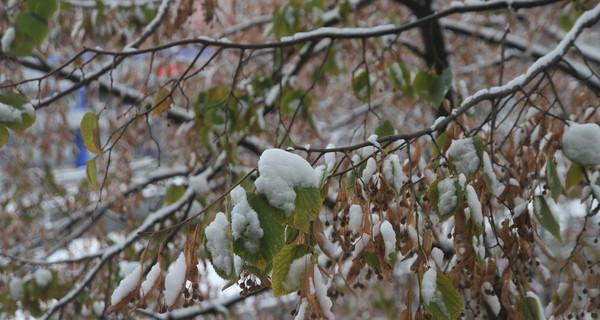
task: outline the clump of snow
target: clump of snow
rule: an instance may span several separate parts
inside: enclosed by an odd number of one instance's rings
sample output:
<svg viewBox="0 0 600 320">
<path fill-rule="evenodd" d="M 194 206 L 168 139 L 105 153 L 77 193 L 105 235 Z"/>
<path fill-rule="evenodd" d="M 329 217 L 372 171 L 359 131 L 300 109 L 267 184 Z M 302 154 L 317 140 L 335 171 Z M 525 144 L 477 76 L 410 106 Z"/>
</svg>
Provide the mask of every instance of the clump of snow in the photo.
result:
<svg viewBox="0 0 600 320">
<path fill-rule="evenodd" d="M 387 182 L 397 191 L 399 191 L 406 179 L 406 177 L 399 162 L 399 158 L 396 154 L 392 154 L 387 157 L 384 161 L 382 169 L 382 172 Z"/>
<path fill-rule="evenodd" d="M 491 183 L 492 194 L 496 195 L 497 196 L 500 194 L 498 188 L 498 182 L 489 156 L 487 152 L 483 152 L 483 172 L 485 176 L 489 179 L 490 179 Z"/>
<path fill-rule="evenodd" d="M 463 173 L 468 176 L 474 173 L 478 169 L 480 165 L 480 161 L 472 138 L 466 138 L 464 139 L 456 140 L 452 141 L 451 145 L 447 151 L 447 156 L 458 171 L 458 172 Z"/>
<path fill-rule="evenodd" d="M 11 49 L 12 41 L 13 43 L 16 33 L 16 32 L 15 28 L 11 26 L 11 27 L 7 28 L 2 37 L 1 41 L 1 45 L 2 51 L 6 53 L 10 51 Z"/>
<path fill-rule="evenodd" d="M 111 305 L 114 306 L 118 304 L 135 290 L 140 282 L 142 275 L 142 266 L 138 263 L 137 267 L 130 273 L 121 280 L 118 286 L 114 291 L 111 297 Z"/>
<path fill-rule="evenodd" d="M 300 282 L 306 272 L 306 268 L 310 260 L 311 254 L 306 254 L 306 255 L 294 260 L 290 265 L 289 270 L 287 274 L 285 279 L 282 284 L 284 289 L 289 291 L 294 289 L 300 286 Z"/>
<path fill-rule="evenodd" d="M 315 263 L 313 275 L 314 274 L 313 280 L 310 284 L 310 292 L 315 294 L 321 310 L 323 316 L 330 320 L 334 320 L 335 316 L 331 310 L 333 304 L 331 300 L 327 294 L 327 284 L 323 280 L 321 272 Z"/>
<path fill-rule="evenodd" d="M 366 167 L 365 168 L 362 173 L 362 179 L 365 184 L 366 184 L 370 181 L 374 174 L 376 170 L 376 162 L 374 158 L 370 157 L 367 161 Z"/>
<path fill-rule="evenodd" d="M 228 225 L 227 219 L 224 213 L 219 212 L 212 223 L 205 229 L 206 242 L 207 248 L 211 255 L 214 266 L 227 274 L 231 274 L 232 268 L 232 260 L 230 244 L 227 231 Z"/>
<path fill-rule="evenodd" d="M 427 271 L 426 271 L 421 282 L 421 295 L 425 304 L 429 304 L 435 300 L 437 289 L 437 274 L 435 269 L 431 268 Z"/>
<path fill-rule="evenodd" d="M 9 285 L 9 291 L 11 299 L 16 301 L 17 300 L 22 296 L 24 292 L 22 279 L 19 277 L 14 277 L 10 280 Z"/>
<path fill-rule="evenodd" d="M 145 280 L 142 283 L 140 289 L 141 287 L 141 292 L 142 296 L 147 295 L 152 288 L 153 288 L 161 273 L 161 268 L 159 263 L 156 263 L 150 270 L 150 271 L 147 275 Z"/>
<path fill-rule="evenodd" d="M 357 236 L 360 229 L 362 223 L 363 211 L 360 205 L 354 204 L 350 206 L 349 211 L 349 227 L 352 232 Z"/>
<path fill-rule="evenodd" d="M 180 296 L 184 285 L 186 280 L 186 271 L 187 267 L 184 253 L 182 252 L 174 263 L 169 266 L 167 273 L 165 277 L 165 287 L 164 296 L 166 305 L 170 307 L 174 305 L 177 300 Z"/>
<path fill-rule="evenodd" d="M 396 252 L 396 234 L 390 222 L 386 220 L 381 223 L 380 230 L 384 243 L 385 249 L 385 257 L 388 258 L 392 254 Z"/>
<path fill-rule="evenodd" d="M 98 301 L 94 301 L 92 305 L 92 308 L 95 314 L 99 316 L 103 314 L 105 307 L 104 301 L 96 300 Z"/>
<path fill-rule="evenodd" d="M 19 124 L 22 120 L 22 111 L 17 108 L 13 107 L 13 106 L 2 103 L 0 103 L 0 122 L 19 122 Z"/>
<path fill-rule="evenodd" d="M 309 188 L 309 187 L 318 188 L 319 181 L 315 171 L 308 162 L 298 155 L 278 149 L 269 149 L 264 151 L 259 160 L 258 165 L 260 176 L 255 182 L 256 189 L 260 193 L 265 194 L 270 204 L 277 208 L 284 210 L 289 215 L 294 212 L 295 208 L 294 202 L 296 197 L 294 187 Z"/>
<path fill-rule="evenodd" d="M 245 191 L 242 187 L 238 186 L 231 193 L 231 197 L 233 205 L 231 213 L 231 226 L 233 239 L 238 240 L 243 239 L 244 247 L 251 253 L 257 253 L 260 247 L 260 240 L 263 236 L 264 232 L 261 228 L 257 212 L 251 208 L 247 200 Z"/>
<path fill-rule="evenodd" d="M 438 200 L 437 204 L 440 215 L 444 216 L 452 212 L 456 208 L 458 199 L 457 196 L 457 192 L 455 184 L 455 179 L 451 178 L 447 178 L 442 180 L 437 184 L 438 192 Z"/>
<path fill-rule="evenodd" d="M 466 196 L 469 209 L 474 222 L 481 226 L 483 223 L 483 217 L 481 204 L 479 200 L 478 196 L 474 188 L 469 184 L 466 188 Z"/>
<path fill-rule="evenodd" d="M 581 124 L 570 122 L 563 135 L 562 140 L 563 151 L 569 159 L 582 165 L 596 165 L 600 164 L 600 126 L 594 123 Z"/>
<path fill-rule="evenodd" d="M 440 249 L 436 247 L 433 247 L 431 251 L 431 252 L 430 256 L 438 267 L 439 268 L 443 267 L 444 256 L 444 252 Z"/>
<path fill-rule="evenodd" d="M 303 298 L 299 307 L 295 317 L 294 320 L 302 320 L 306 319 L 306 313 L 308 305 L 308 301 L 304 298 Z"/>
<path fill-rule="evenodd" d="M 377 142 L 378 135 L 374 134 L 373 134 L 368 137 L 367 141 L 377 148 L 380 149 L 381 149 L 381 147 L 378 141 Z"/>
<path fill-rule="evenodd" d="M 45 287 L 52 282 L 53 276 L 51 271 L 47 269 L 41 268 L 42 269 L 37 269 L 34 274 L 35 281 L 38 287 Z"/>
<path fill-rule="evenodd" d="M 329 152 L 324 155 L 325 161 L 327 168 L 327 172 L 331 172 L 335 167 L 336 163 L 336 157 L 335 152 Z M 332 144 L 328 144 L 326 148 L 328 149 L 332 149 L 336 146 Z"/>
<path fill-rule="evenodd" d="M 196 175 L 189 178 L 189 185 L 196 194 L 200 195 L 208 193 L 210 189 L 208 182 L 204 174 L 200 174 Z"/>
</svg>

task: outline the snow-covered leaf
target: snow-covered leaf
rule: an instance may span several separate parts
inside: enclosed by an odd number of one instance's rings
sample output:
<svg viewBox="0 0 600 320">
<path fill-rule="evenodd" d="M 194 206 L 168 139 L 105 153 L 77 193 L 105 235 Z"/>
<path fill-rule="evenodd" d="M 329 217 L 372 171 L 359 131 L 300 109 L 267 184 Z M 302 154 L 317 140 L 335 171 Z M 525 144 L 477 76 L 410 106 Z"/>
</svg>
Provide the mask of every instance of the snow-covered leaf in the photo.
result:
<svg viewBox="0 0 600 320">
<path fill-rule="evenodd" d="M 33 124 L 36 118 L 34 110 L 25 97 L 18 94 L 9 94 L 5 95 L 0 95 L 0 124 L 16 132 L 22 132 Z"/>
<path fill-rule="evenodd" d="M 450 161 L 450 162 L 457 173 L 464 173 L 467 177 L 473 174 L 478 170 L 481 165 L 482 144 L 480 138 L 476 140 L 477 136 L 472 138 L 468 138 L 456 140 L 453 140 L 446 154 Z M 477 144 L 480 147 L 476 147 Z"/>
<path fill-rule="evenodd" d="M 424 274 L 421 284 L 421 295 L 423 298 L 424 304 L 427 310 L 432 315 L 433 319 L 453 320 L 458 318 L 462 310 L 464 302 L 460 292 L 452 285 L 452 281 L 443 272 L 430 269 Z"/>
<path fill-rule="evenodd" d="M 282 296 L 296 291 L 301 287 L 303 278 L 307 267 L 310 261 L 310 255 L 306 245 L 296 245 L 293 244 L 284 246 L 280 252 L 275 257 L 273 263 L 273 277 L 272 285 L 275 296 Z"/>
<path fill-rule="evenodd" d="M 236 278 L 235 270 L 233 262 L 232 243 L 230 236 L 229 224 L 224 213 L 220 212 L 215 216 L 215 219 L 205 229 L 203 236 L 204 244 L 213 267 L 218 275 L 224 279 L 232 280 Z"/>
<path fill-rule="evenodd" d="M 140 290 L 141 301 L 142 300 L 148 297 L 159 287 L 161 280 L 161 267 L 159 262 L 152 267 L 147 275 L 145 280 L 141 283 Z"/>
<path fill-rule="evenodd" d="M 562 142 L 563 151 L 570 160 L 582 165 L 596 165 L 600 164 L 600 144 L 597 142 L 600 141 L 600 126 L 594 123 L 578 124 L 579 123 L 570 122 L 563 135 Z"/>
<path fill-rule="evenodd" d="M 446 219 L 452 216 L 462 204 L 464 197 L 464 192 L 457 179 L 453 178 L 437 179 L 430 187 L 428 191 L 428 197 L 442 219 Z"/>
<path fill-rule="evenodd" d="M 173 308 L 178 301 L 182 294 L 186 281 L 186 272 L 187 268 L 186 259 L 184 254 L 182 251 L 176 261 L 171 264 L 168 269 L 165 278 L 165 289 L 164 293 L 165 303 L 169 310 Z"/>
<path fill-rule="evenodd" d="M 120 310 L 124 307 L 137 295 L 139 287 L 141 282 L 142 274 L 142 268 L 140 264 L 130 273 L 123 278 L 120 282 L 118 286 L 113 292 L 111 299 L 111 306 L 107 312 L 109 313 Z"/>
<path fill-rule="evenodd" d="M 539 195 L 534 198 L 534 213 L 537 219 L 545 229 L 551 233 L 555 238 L 562 242 L 561 232 L 560 231 L 560 226 L 556 220 L 553 214 L 544 197 Z"/>
</svg>

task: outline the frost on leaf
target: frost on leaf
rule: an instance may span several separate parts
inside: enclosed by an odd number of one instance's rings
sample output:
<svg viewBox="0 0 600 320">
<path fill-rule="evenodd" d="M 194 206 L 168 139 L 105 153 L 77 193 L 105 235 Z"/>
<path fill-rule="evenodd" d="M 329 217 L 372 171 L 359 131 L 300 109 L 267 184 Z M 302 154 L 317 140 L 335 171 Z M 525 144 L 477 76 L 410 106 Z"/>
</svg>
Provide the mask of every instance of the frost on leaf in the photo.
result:
<svg viewBox="0 0 600 320">
<path fill-rule="evenodd" d="M 296 195 L 294 188 L 298 187 L 305 188 L 318 188 L 319 183 L 318 178 L 314 170 L 308 162 L 298 155 L 278 149 L 267 149 L 261 156 L 258 163 L 258 167 L 260 174 L 259 178 L 255 181 L 255 185 L 258 192 L 264 194 L 267 198 L 268 202 L 274 207 L 281 209 L 289 216 L 295 211 L 295 206 L 294 202 Z"/>
<path fill-rule="evenodd" d="M 596 165 L 600 164 L 600 126 L 594 123 L 581 124 L 570 122 L 563 135 L 562 142 L 563 151 L 570 160 L 582 165 Z"/>
<path fill-rule="evenodd" d="M 233 260 L 231 250 L 231 243 L 228 234 L 228 222 L 224 213 L 219 212 L 212 223 L 206 227 L 204 234 L 205 238 L 205 244 L 209 254 L 209 257 L 217 273 L 224 278 L 230 278 L 233 271 Z"/>
<path fill-rule="evenodd" d="M 449 159 L 451 163 L 456 169 L 459 173 L 463 173 L 468 176 L 476 172 L 479 167 L 481 163 L 473 138 L 465 138 L 467 139 L 453 140 L 446 154 Z"/>
<path fill-rule="evenodd" d="M 187 267 L 185 257 L 185 256 L 182 252 L 177 259 L 168 269 L 165 279 L 165 289 L 164 293 L 165 303 L 170 310 L 177 302 L 183 290 L 185 284 L 186 278 L 186 271 Z"/>
<path fill-rule="evenodd" d="M 110 313 L 121 309 L 132 299 L 137 295 L 140 283 L 142 276 L 142 268 L 140 264 L 130 273 L 121 280 L 118 286 L 114 291 L 111 297 L 111 308 L 107 310 Z"/>
<path fill-rule="evenodd" d="M 263 236 L 264 232 L 261 228 L 257 212 L 253 210 L 247 200 L 246 194 L 244 189 L 238 186 L 231 192 L 231 196 L 233 207 L 231 213 L 231 226 L 233 239 L 242 241 L 244 246 L 249 252 L 253 254 L 258 252 L 260 248 L 260 240 Z"/>
</svg>

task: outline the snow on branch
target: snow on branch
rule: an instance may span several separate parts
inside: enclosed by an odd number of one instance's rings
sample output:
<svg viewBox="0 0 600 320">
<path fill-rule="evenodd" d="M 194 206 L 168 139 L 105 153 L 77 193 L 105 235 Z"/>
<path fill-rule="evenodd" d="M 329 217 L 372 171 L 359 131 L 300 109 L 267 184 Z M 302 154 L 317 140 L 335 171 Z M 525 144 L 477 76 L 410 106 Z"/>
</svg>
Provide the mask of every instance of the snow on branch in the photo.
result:
<svg viewBox="0 0 600 320">
<path fill-rule="evenodd" d="M 90 270 L 86 274 L 81 281 L 77 283 L 40 318 L 43 319 L 48 319 L 61 308 L 77 297 L 87 285 L 89 285 L 106 262 L 124 250 L 141 237 L 139 233 L 150 229 L 155 223 L 159 222 L 173 214 L 194 198 L 195 194 L 192 188 L 187 188 L 185 192 L 180 199 L 170 205 L 166 206 L 148 214 L 145 220 L 122 241 L 103 250 L 100 261 Z"/>
</svg>

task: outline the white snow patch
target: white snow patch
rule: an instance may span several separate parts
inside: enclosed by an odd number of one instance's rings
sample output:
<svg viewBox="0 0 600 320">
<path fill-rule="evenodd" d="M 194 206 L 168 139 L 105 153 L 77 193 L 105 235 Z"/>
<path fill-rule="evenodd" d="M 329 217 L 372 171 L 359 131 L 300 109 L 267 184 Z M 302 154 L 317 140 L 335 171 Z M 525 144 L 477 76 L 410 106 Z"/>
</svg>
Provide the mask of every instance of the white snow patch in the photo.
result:
<svg viewBox="0 0 600 320">
<path fill-rule="evenodd" d="M 219 212 L 212 223 L 206 227 L 205 232 L 207 248 L 211 255 L 213 264 L 219 269 L 227 274 L 231 274 L 232 268 L 232 258 L 230 244 L 227 234 L 228 221 L 224 213 Z"/>
<path fill-rule="evenodd" d="M 24 292 L 22 279 L 19 277 L 14 277 L 10 280 L 9 285 L 9 291 L 11 299 L 16 301 L 17 300 L 22 296 Z"/>
<path fill-rule="evenodd" d="M 431 268 L 423 274 L 423 278 L 421 284 L 421 295 L 425 303 L 429 304 L 435 300 L 437 289 L 437 273 L 435 269 Z"/>
<path fill-rule="evenodd" d="M 399 192 L 402 186 L 406 179 L 406 177 L 402 169 L 402 167 L 399 161 L 399 157 L 395 154 L 391 154 L 384 161 L 382 169 L 382 172 L 387 182 L 398 192 Z"/>
<path fill-rule="evenodd" d="M 438 268 L 442 268 L 443 266 L 444 256 L 444 252 L 440 249 L 436 247 L 433 247 L 430 255 L 433 260 Z"/>
<path fill-rule="evenodd" d="M 305 320 L 306 316 L 306 313 L 308 305 L 308 301 L 304 298 L 303 298 L 299 307 L 296 315 L 294 319 L 295 320 Z"/>
<path fill-rule="evenodd" d="M 35 281 L 38 286 L 41 287 L 45 287 L 52 282 L 53 276 L 51 271 L 47 269 L 37 269 L 34 274 Z"/>
<path fill-rule="evenodd" d="M 336 156 L 335 152 L 329 152 L 324 155 L 327 171 L 327 172 L 331 172 L 335 167 L 336 163 Z M 332 144 L 328 144 L 326 148 L 328 149 L 332 149 L 336 146 Z"/>
<path fill-rule="evenodd" d="M 142 275 L 142 269 L 140 264 L 138 262 L 138 266 L 130 273 L 124 278 L 120 282 L 118 286 L 114 291 L 111 297 L 111 305 L 114 306 L 118 304 L 125 298 L 135 290 L 140 282 Z"/>
<path fill-rule="evenodd" d="M 294 200 L 296 199 L 295 187 L 308 188 L 310 187 L 317 188 L 319 183 L 318 178 L 314 170 L 308 162 L 298 155 L 278 149 L 269 149 L 264 151 L 259 160 L 258 165 L 260 175 L 255 184 L 257 191 L 266 195 L 269 203 L 275 207 L 283 210 L 289 215 L 294 212 L 295 208 Z"/>
<path fill-rule="evenodd" d="M 469 209 L 474 222 L 481 226 L 483 225 L 483 217 L 481 204 L 478 196 L 474 188 L 469 184 L 466 188 L 466 196 Z"/>
<path fill-rule="evenodd" d="M 147 295 L 148 293 L 152 288 L 155 284 L 157 280 L 158 280 L 161 273 L 161 267 L 159 263 L 156 263 L 150 270 L 150 271 L 147 275 L 145 280 L 142 283 L 140 289 L 141 287 L 141 292 L 142 296 Z"/>
<path fill-rule="evenodd" d="M 244 246 L 249 252 L 253 254 L 258 252 L 260 247 L 260 241 L 264 233 L 260 225 L 257 212 L 251 208 L 247 200 L 245 191 L 242 187 L 238 186 L 231 193 L 231 198 L 234 205 L 231 212 L 231 226 L 233 239 L 238 240 L 243 239 Z"/>
<path fill-rule="evenodd" d="M 356 235 L 358 235 L 362 222 L 363 215 L 363 211 L 360 205 L 354 204 L 350 206 L 349 211 L 349 227 L 352 232 Z"/>
<path fill-rule="evenodd" d="M 201 195 L 206 194 L 211 191 L 207 180 L 204 174 L 200 174 L 196 175 L 189 178 L 189 185 L 196 194 Z"/>
<path fill-rule="evenodd" d="M 489 156 L 487 152 L 483 152 L 483 171 L 485 176 L 491 181 L 492 193 L 493 195 L 497 196 L 501 193 L 498 192 L 498 182 Z"/>
<path fill-rule="evenodd" d="M 457 205 L 457 201 L 458 199 L 456 194 L 457 192 L 455 185 L 455 179 L 451 178 L 447 178 L 442 180 L 437 184 L 438 192 L 438 208 L 440 215 L 444 216 L 452 212 Z"/>
<path fill-rule="evenodd" d="M 284 289 L 289 291 L 300 286 L 300 282 L 304 275 L 306 271 L 307 266 L 310 261 L 311 254 L 306 254 L 306 255 L 294 260 L 290 265 L 289 270 L 284 281 L 282 283 Z"/>
<path fill-rule="evenodd" d="M 0 122 L 16 122 L 20 123 L 22 120 L 22 114 L 23 112 L 17 108 L 0 102 Z"/>
<path fill-rule="evenodd" d="M 1 45 L 2 51 L 6 53 L 10 51 L 11 49 L 12 41 L 13 43 L 16 33 L 16 32 L 15 28 L 11 26 L 11 27 L 7 28 L 1 39 Z"/>
<path fill-rule="evenodd" d="M 96 315 L 100 316 L 103 314 L 105 307 L 104 301 L 101 301 L 97 300 L 92 303 L 92 307 L 93 311 Z"/>
<path fill-rule="evenodd" d="M 327 284 L 323 280 L 321 272 L 315 263 L 314 270 L 314 276 L 311 286 L 310 291 L 315 294 L 316 297 L 323 315 L 330 320 L 335 320 L 335 315 L 331 311 L 333 304 L 331 300 L 327 294 Z M 312 286 L 314 282 L 314 287 Z"/>
<path fill-rule="evenodd" d="M 569 159 L 582 165 L 596 165 L 600 164 L 600 126 L 594 123 L 581 124 L 570 122 L 563 135 L 562 140 L 563 151 Z"/>
<path fill-rule="evenodd" d="M 480 165 L 480 161 L 472 138 L 466 138 L 464 139 L 456 140 L 452 141 L 451 145 L 447 151 L 447 156 L 458 171 L 458 172 L 463 173 L 468 176 L 474 173 L 478 169 Z"/>
<path fill-rule="evenodd" d="M 186 271 L 187 267 L 184 253 L 182 252 L 174 263 L 171 264 L 168 269 L 167 274 L 165 277 L 165 289 L 164 294 L 165 300 L 165 304 L 170 307 L 174 305 L 177 300 L 180 296 L 186 280 Z"/>
<path fill-rule="evenodd" d="M 273 86 L 268 93 L 265 99 L 265 105 L 269 106 L 273 106 L 275 102 L 275 101 L 279 95 L 280 91 L 280 86 L 278 85 L 274 86 Z"/>
<path fill-rule="evenodd" d="M 388 258 L 392 254 L 396 253 L 396 234 L 390 222 L 386 220 L 381 224 L 380 228 L 380 232 L 382 236 L 384 242 L 385 248 L 385 257 Z"/>
<path fill-rule="evenodd" d="M 370 157 L 367 161 L 366 166 L 362 173 L 362 180 L 364 184 L 368 184 L 371 179 L 373 176 L 376 170 L 376 162 L 374 158 Z"/>
<path fill-rule="evenodd" d="M 381 149 L 381 147 L 378 141 L 377 142 L 378 136 L 379 135 L 373 134 L 368 137 L 367 141 L 377 148 L 380 149 Z"/>
</svg>

